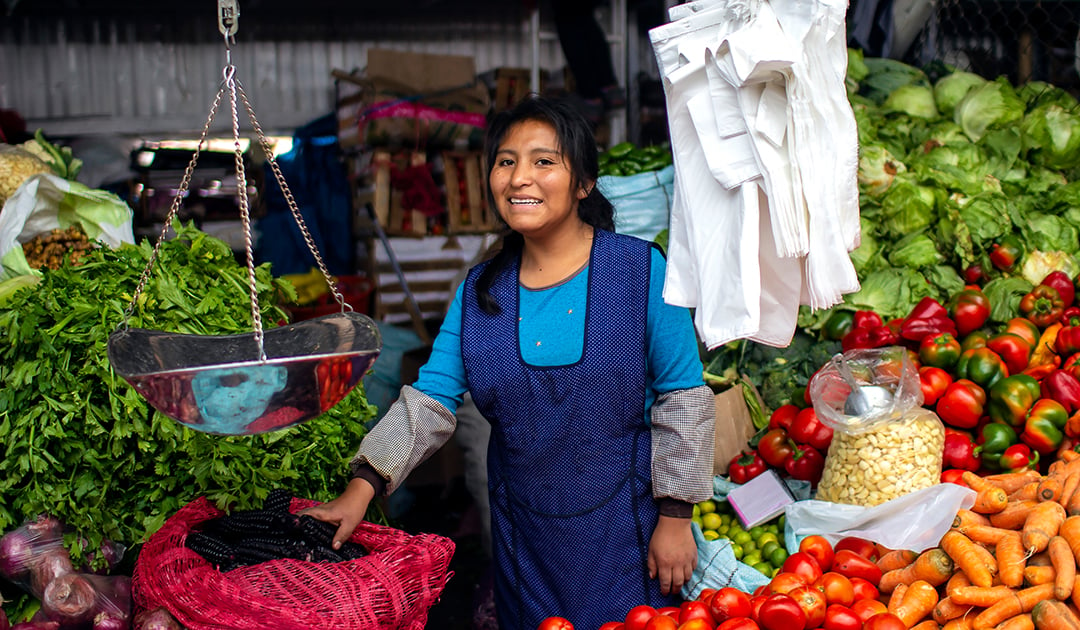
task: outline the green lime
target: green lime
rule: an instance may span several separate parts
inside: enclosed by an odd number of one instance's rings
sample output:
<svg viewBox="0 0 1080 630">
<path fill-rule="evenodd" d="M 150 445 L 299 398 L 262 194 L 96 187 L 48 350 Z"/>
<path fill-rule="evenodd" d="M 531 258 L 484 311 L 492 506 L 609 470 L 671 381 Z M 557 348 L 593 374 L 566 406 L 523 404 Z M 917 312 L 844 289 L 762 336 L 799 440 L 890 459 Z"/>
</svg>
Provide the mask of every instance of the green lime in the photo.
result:
<svg viewBox="0 0 1080 630">
<path fill-rule="evenodd" d="M 744 552 L 743 556 L 741 560 L 744 563 L 752 566 L 762 562 L 762 559 L 759 552 L 753 551 L 755 552 Z"/>
<path fill-rule="evenodd" d="M 721 517 L 716 512 L 711 512 L 702 515 L 701 520 L 704 529 L 716 530 L 722 526 L 723 524 Z"/>
<path fill-rule="evenodd" d="M 700 516 L 695 515 L 691 517 L 691 519 L 692 523 L 696 523 L 701 529 L 705 529 L 702 524 L 703 522 Z"/>
<path fill-rule="evenodd" d="M 779 547 L 774 550 L 767 556 L 769 563 L 776 567 L 780 567 L 783 565 L 789 554 L 783 547 Z"/>
<path fill-rule="evenodd" d="M 749 529 L 750 534 L 755 540 L 759 538 L 766 531 L 760 526 L 756 526 Z"/>
<path fill-rule="evenodd" d="M 729 527 L 726 525 L 722 525 L 721 527 L 717 529 L 718 533 L 719 533 L 726 536 L 727 535 L 729 531 Z"/>
<path fill-rule="evenodd" d="M 730 525 L 733 520 L 731 513 L 723 513 L 720 517 L 724 525 Z"/>
<path fill-rule="evenodd" d="M 717 508 L 717 504 L 714 500 L 710 499 L 697 504 L 700 506 L 700 511 L 703 515 L 706 514 L 716 512 Z"/>
<path fill-rule="evenodd" d="M 744 552 L 748 553 L 752 552 L 756 552 L 760 554 L 760 550 L 756 543 L 752 540 L 743 544 Z"/>
<path fill-rule="evenodd" d="M 772 542 L 778 542 L 778 538 L 776 534 L 771 532 L 764 532 L 760 537 L 756 538 L 757 543 L 761 546 L 767 543 Z"/>
<path fill-rule="evenodd" d="M 741 560 L 744 554 L 742 546 L 734 542 L 731 546 L 736 559 Z"/>
<path fill-rule="evenodd" d="M 734 533 L 731 537 L 734 542 L 740 545 L 744 545 L 747 543 L 752 541 L 753 539 L 749 532 L 743 531 L 741 530 Z"/>
<path fill-rule="evenodd" d="M 705 540 L 710 541 L 716 540 L 720 538 L 719 534 L 714 530 L 707 529 L 703 531 L 703 536 Z"/>
<path fill-rule="evenodd" d="M 700 516 L 701 512 L 700 504 L 694 504 L 692 510 L 692 516 Z"/>
<path fill-rule="evenodd" d="M 778 535 L 780 532 L 780 528 L 775 524 L 771 524 L 766 527 L 766 531 L 775 535 Z"/>
<path fill-rule="evenodd" d="M 761 554 L 763 558 L 771 558 L 771 555 L 776 549 L 780 548 L 779 543 L 775 541 L 766 541 L 760 548 Z"/>
<path fill-rule="evenodd" d="M 772 577 L 774 569 L 772 566 L 765 562 L 760 562 L 752 565 L 754 569 L 755 569 L 764 575 L 768 577 Z"/>
</svg>

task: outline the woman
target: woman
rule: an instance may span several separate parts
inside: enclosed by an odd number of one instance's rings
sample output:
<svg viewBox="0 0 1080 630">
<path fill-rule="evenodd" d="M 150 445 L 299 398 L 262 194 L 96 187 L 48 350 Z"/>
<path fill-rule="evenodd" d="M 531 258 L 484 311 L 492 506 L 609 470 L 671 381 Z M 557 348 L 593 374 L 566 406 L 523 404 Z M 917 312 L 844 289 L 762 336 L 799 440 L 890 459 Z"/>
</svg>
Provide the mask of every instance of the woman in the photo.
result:
<svg viewBox="0 0 1080 630">
<path fill-rule="evenodd" d="M 334 544 L 347 539 L 376 495 L 394 490 L 414 467 L 439 448 L 454 432 L 454 412 L 467 390 L 491 426 L 488 462 L 497 614 L 501 630 L 534 629 L 546 616 L 561 615 L 583 630 L 623 617 L 633 605 L 674 605 L 697 560 L 690 524 L 692 505 L 712 495 L 713 393 L 703 384 L 696 339 L 689 311 L 663 304 L 664 257 L 649 242 L 614 233 L 613 207 L 595 187 L 598 167 L 596 143 L 585 117 L 566 104 L 532 97 L 494 118 L 488 129 L 489 201 L 509 228 L 499 254 L 473 268 L 459 290 L 415 385 L 403 387 L 400 398 L 365 438 L 351 465 L 355 475 L 341 496 L 307 513 L 339 525 Z"/>
</svg>

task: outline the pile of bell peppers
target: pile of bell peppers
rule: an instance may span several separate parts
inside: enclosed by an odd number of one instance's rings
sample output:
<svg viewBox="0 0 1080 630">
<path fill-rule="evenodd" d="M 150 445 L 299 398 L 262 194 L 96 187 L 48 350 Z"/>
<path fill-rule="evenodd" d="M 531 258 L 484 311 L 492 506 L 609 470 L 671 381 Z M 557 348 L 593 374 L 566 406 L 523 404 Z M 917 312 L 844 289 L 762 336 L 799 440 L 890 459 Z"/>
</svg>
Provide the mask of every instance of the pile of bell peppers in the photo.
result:
<svg viewBox="0 0 1080 630">
<path fill-rule="evenodd" d="M 773 411 L 769 418 L 769 423 L 750 440 L 749 447 L 733 458 L 728 465 L 728 476 L 732 482 L 742 484 L 772 468 L 780 474 L 794 479 L 808 481 L 815 485 L 820 480 L 824 467 L 824 457 L 832 440 L 833 429 L 820 421 L 812 407 L 801 408 L 793 404 L 785 404 Z"/>
</svg>

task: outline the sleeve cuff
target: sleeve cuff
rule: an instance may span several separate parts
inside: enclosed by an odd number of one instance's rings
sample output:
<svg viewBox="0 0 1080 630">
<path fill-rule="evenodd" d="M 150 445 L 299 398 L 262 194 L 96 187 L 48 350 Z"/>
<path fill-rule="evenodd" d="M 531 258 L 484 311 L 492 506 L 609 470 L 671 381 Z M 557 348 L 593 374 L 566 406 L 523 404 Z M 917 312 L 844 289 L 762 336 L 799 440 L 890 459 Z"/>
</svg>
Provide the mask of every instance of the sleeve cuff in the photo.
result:
<svg viewBox="0 0 1080 630">
<path fill-rule="evenodd" d="M 678 518 L 691 518 L 693 513 L 693 504 L 668 497 L 658 499 L 659 513 L 664 516 Z"/>
<path fill-rule="evenodd" d="M 359 465 L 354 468 L 352 478 L 360 478 L 369 482 L 375 490 L 375 497 L 384 496 L 388 481 L 380 475 L 371 465 L 365 462 Z"/>
</svg>

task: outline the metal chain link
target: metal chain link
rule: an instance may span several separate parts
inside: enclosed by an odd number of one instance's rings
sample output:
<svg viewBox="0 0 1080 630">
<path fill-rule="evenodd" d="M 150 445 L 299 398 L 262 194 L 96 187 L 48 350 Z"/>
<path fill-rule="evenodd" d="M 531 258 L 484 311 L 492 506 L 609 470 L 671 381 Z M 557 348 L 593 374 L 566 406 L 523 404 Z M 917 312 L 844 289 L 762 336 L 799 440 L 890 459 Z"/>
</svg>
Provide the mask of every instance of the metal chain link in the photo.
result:
<svg viewBox="0 0 1080 630">
<path fill-rule="evenodd" d="M 256 118 L 255 114 L 240 81 L 236 80 L 236 86 L 238 94 L 248 113 L 250 121 L 269 163 L 271 169 L 289 208 L 329 288 L 335 299 L 342 308 L 342 313 L 346 310 L 353 311 L 353 307 L 346 302 L 333 279 L 306 225 L 305 221 L 277 163 L 273 156 L 272 148 Z"/>
</svg>

